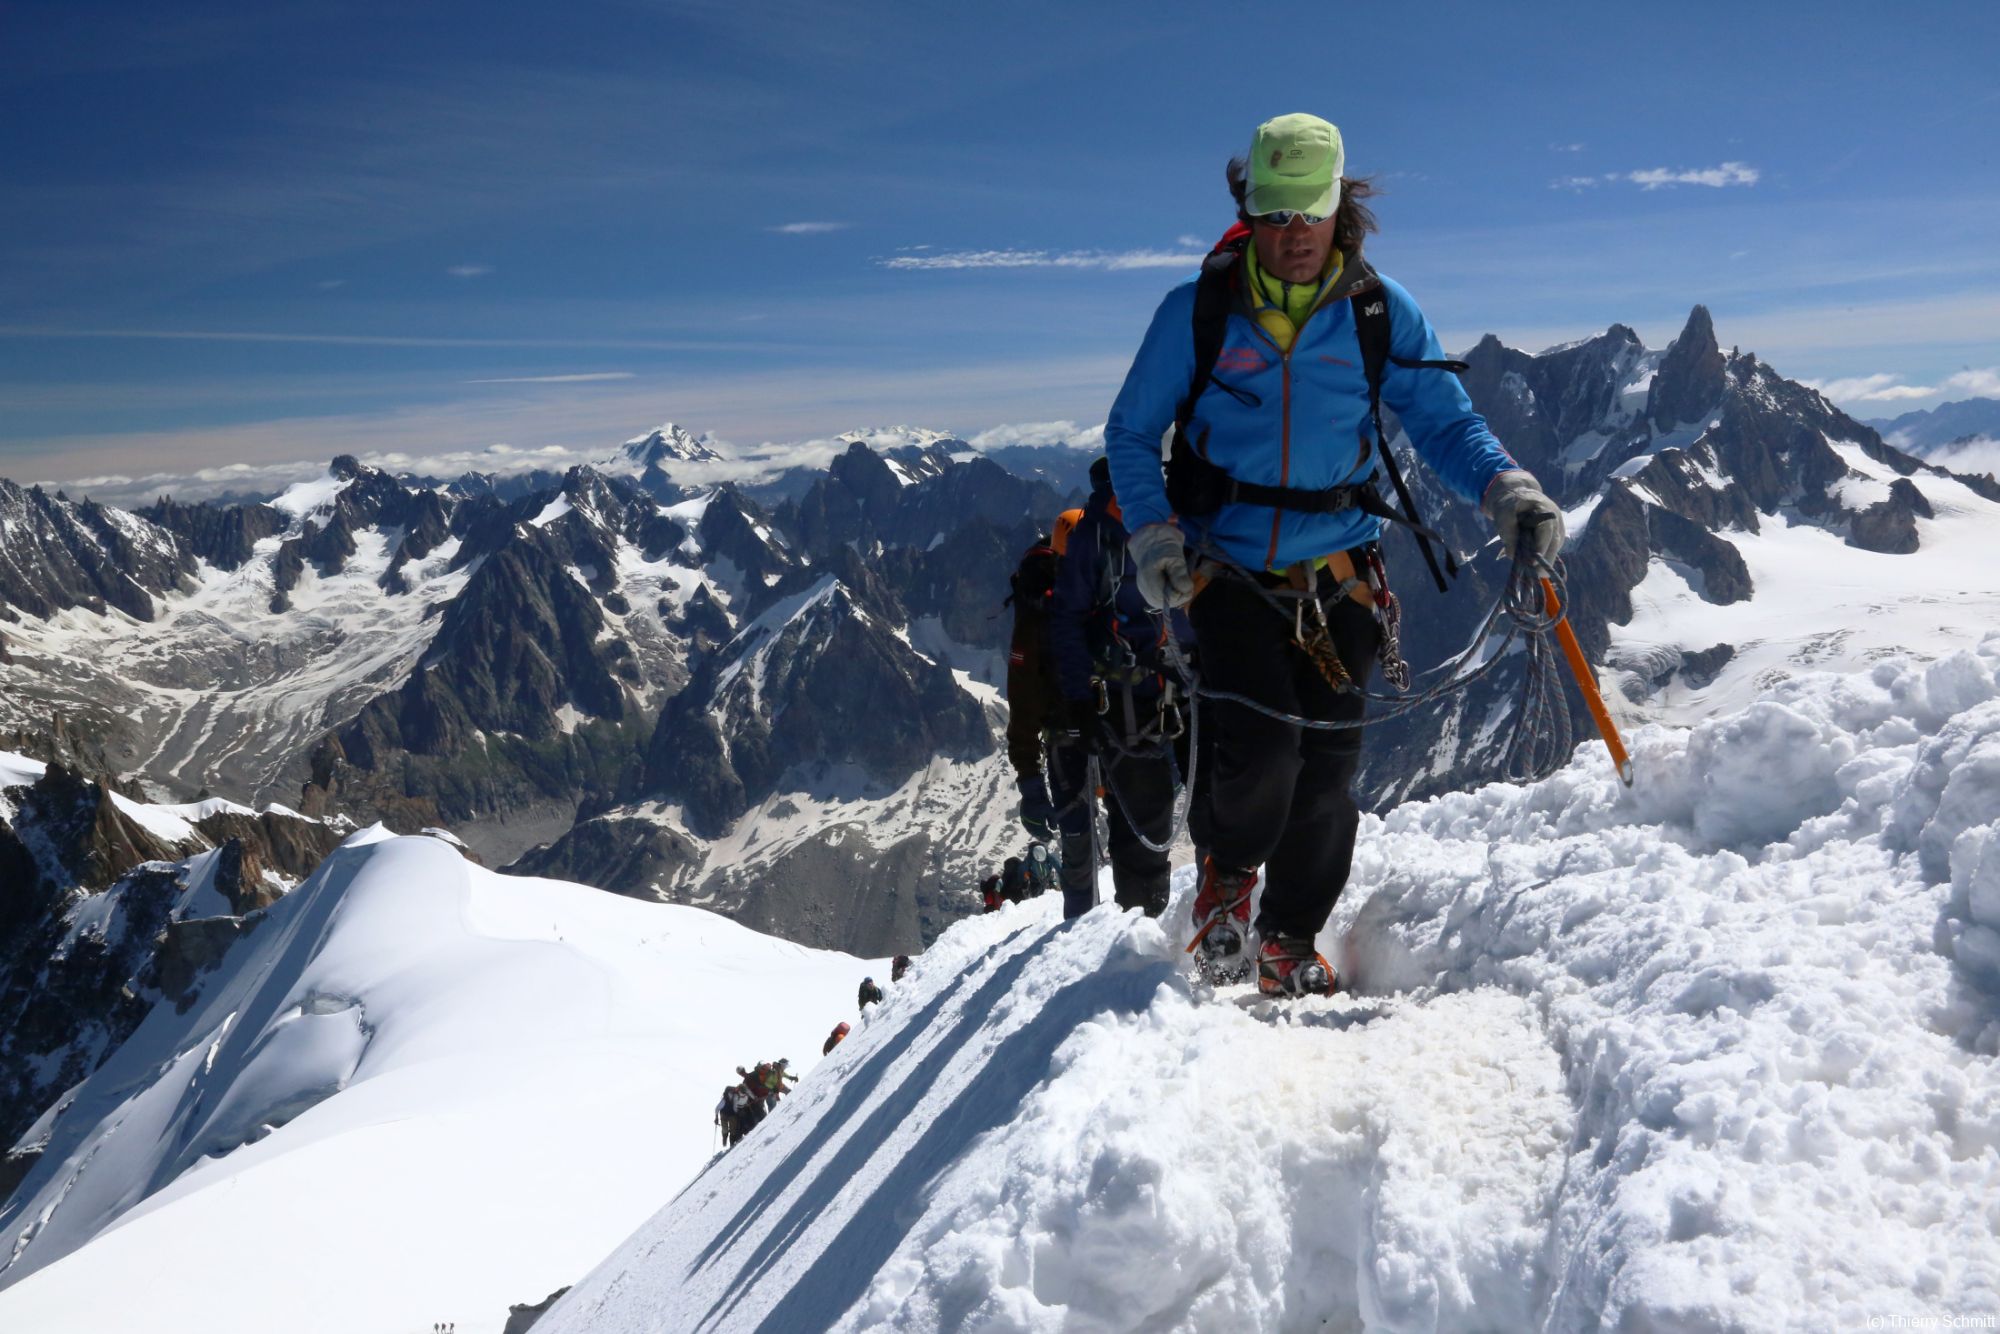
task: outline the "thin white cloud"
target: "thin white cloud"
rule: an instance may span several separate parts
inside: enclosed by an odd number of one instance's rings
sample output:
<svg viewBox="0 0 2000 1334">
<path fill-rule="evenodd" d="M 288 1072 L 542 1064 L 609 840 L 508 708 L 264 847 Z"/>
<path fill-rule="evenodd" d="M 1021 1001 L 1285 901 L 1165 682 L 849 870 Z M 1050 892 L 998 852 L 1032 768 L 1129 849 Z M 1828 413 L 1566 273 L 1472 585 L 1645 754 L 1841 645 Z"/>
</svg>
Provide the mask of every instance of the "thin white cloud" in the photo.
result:
<svg viewBox="0 0 2000 1334">
<path fill-rule="evenodd" d="M 463 279 L 476 278 L 490 274 L 494 271 L 491 266 L 476 264 L 462 264 L 449 267 L 446 272 L 451 276 Z"/>
<path fill-rule="evenodd" d="M 0 325 L 0 337 L 285 343 L 368 346 L 465 348 L 589 348 L 657 351 L 699 351 L 715 349 L 715 340 L 553 339 L 446 337 L 296 333 L 261 331 L 77 328 Z"/>
<path fill-rule="evenodd" d="M 1550 182 L 1550 188 L 1577 191 L 1595 188 L 1601 185 L 1622 183 L 1638 185 L 1645 192 L 1682 185 L 1693 185 L 1714 188 L 1756 185 L 1761 179 L 1760 169 L 1741 162 L 1729 161 L 1715 167 L 1695 169 L 1676 169 L 1661 167 L 1596 175 L 1573 175 L 1556 178 Z"/>
<path fill-rule="evenodd" d="M 1993 475 L 2000 476 L 2000 439 L 1975 438 L 1968 441 L 1931 450 L 1922 457 L 1928 462 L 1955 472 Z"/>
<path fill-rule="evenodd" d="M 967 443 L 981 452 L 1013 446 L 1063 446 L 1078 450 L 1101 451 L 1103 447 L 1104 424 L 1082 427 L 1070 420 L 999 425 L 971 436 Z"/>
<path fill-rule="evenodd" d="M 1626 173 L 1625 178 L 1648 191 L 1678 185 L 1696 185 L 1714 188 L 1756 185 L 1762 176 L 1760 170 L 1743 163 L 1731 161 L 1712 168 L 1685 170 L 1656 168 Z"/>
<path fill-rule="evenodd" d="M 1944 387 L 1949 390 L 1962 391 L 1981 397 L 2000 397 L 2000 367 L 1977 369 L 1969 368 L 1953 374 L 1944 381 Z"/>
<path fill-rule="evenodd" d="M 772 232 L 789 235 L 810 235 L 821 234 L 847 229 L 851 224 L 843 222 L 821 221 L 800 221 L 774 226 L 767 229 Z"/>
<path fill-rule="evenodd" d="M 1583 151 L 1585 144 L 1577 142 L 1562 144 L 1550 144 L 1550 151 L 1562 153 L 1575 153 Z"/>
<path fill-rule="evenodd" d="M 944 270 L 1034 268 L 1085 269 L 1116 271 L 1163 268 L 1183 268 L 1200 264 L 1204 254 L 1175 251 L 1141 250 L 1118 252 L 999 249 L 991 250 L 946 252 L 926 255 L 900 255 L 875 261 L 881 267 L 899 270 Z"/>
<path fill-rule="evenodd" d="M 959 365 L 857 370 L 850 367 L 716 375 L 696 372 L 607 384 L 525 386 L 513 394 L 468 388 L 460 398 L 320 416 L 266 415 L 256 420 L 150 430 L 0 441 L 0 476 L 74 487 L 74 478 L 116 476 L 138 479 L 129 490 L 95 495 L 108 504 L 146 503 L 162 489 L 188 496 L 277 485 L 318 475 L 336 454 L 412 461 L 390 465 L 437 475 L 541 466 L 553 469 L 614 454 L 619 444 L 670 416 L 728 439 L 782 442 L 727 453 L 715 479 L 690 474 L 688 482 L 763 475 L 846 448 L 827 419 L 835 411 L 843 421 L 1018 422 L 1063 416 L 1085 420 L 1109 401 L 1130 365 L 1130 351 L 1123 349 L 1103 356 L 1062 355 L 1022 362 L 979 357 Z M 207 465 L 220 460 L 280 470 L 267 481 L 236 471 L 216 475 Z M 197 472 L 205 492 L 187 490 Z"/>
<path fill-rule="evenodd" d="M 1209 244 L 1200 237 L 1192 234 L 1184 234 L 1176 238 L 1176 244 L 1184 247 L 1195 248 L 1200 248 Z"/>
<path fill-rule="evenodd" d="M 1938 397 L 1955 391 L 1976 396 L 2000 396 L 2000 368 L 1966 368 L 1947 377 L 1940 384 L 1929 386 L 1903 383 L 1900 375 L 1885 373 L 1835 379 L 1824 383 L 1802 381 L 1833 401 L 1845 403 L 1892 402 Z"/>
<path fill-rule="evenodd" d="M 486 378 L 464 380 L 468 384 L 554 384 L 581 383 L 624 380 L 634 378 L 634 372 L 603 372 L 542 376 Z"/>
<path fill-rule="evenodd" d="M 1887 374 L 1874 374 L 1869 376 L 1841 378 L 1815 386 L 1829 400 L 1844 403 L 1890 402 L 1932 397 L 1939 391 L 1934 387 L 1896 383 L 1898 377 Z"/>
</svg>

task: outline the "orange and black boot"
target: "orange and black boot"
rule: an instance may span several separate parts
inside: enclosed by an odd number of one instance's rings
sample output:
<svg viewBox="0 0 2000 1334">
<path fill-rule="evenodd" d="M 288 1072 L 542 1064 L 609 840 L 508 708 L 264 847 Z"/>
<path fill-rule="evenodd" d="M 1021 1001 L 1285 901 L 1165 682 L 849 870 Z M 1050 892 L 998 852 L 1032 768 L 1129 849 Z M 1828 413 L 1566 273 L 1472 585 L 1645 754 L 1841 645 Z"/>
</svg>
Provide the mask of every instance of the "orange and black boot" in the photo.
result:
<svg viewBox="0 0 2000 1334">
<path fill-rule="evenodd" d="M 1187 951 L 1195 954 L 1200 974 L 1216 985 L 1248 981 L 1250 973 L 1247 944 L 1251 896 L 1257 882 L 1256 871 L 1234 871 L 1218 867 L 1212 857 L 1204 859 L 1200 883 L 1192 914 L 1195 933 Z"/>
<path fill-rule="evenodd" d="M 1311 995 L 1332 996 L 1337 990 L 1337 978 L 1329 962 L 1315 950 L 1313 939 L 1304 937 L 1274 937 L 1263 940 L 1257 955 L 1258 990 L 1265 995 L 1293 997 Z"/>
</svg>

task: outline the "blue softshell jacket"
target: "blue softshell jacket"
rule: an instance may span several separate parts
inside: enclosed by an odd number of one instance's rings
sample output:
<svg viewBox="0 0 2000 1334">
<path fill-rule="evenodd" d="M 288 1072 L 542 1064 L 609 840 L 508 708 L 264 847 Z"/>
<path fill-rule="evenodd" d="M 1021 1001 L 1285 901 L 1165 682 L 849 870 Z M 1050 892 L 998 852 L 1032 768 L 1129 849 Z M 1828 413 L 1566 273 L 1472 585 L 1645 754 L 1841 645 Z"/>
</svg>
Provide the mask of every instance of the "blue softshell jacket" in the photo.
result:
<svg viewBox="0 0 2000 1334">
<path fill-rule="evenodd" d="M 1238 292 L 1210 384 L 1196 404 L 1187 430 L 1190 443 L 1239 481 L 1303 489 L 1323 489 L 1364 480 L 1375 467 L 1367 385 L 1349 296 L 1378 289 L 1389 303 L 1392 354 L 1410 360 L 1443 358 L 1435 332 L 1407 291 L 1352 255 L 1331 291 L 1304 321 L 1287 355 L 1255 321 L 1242 291 L 1242 264 L 1231 276 Z M 1128 530 L 1171 519 L 1162 472 L 1163 437 L 1189 387 L 1194 368 L 1192 320 L 1196 280 L 1169 291 L 1157 310 L 1107 420 L 1105 448 Z M 1476 506 L 1499 473 L 1518 467 L 1473 408 L 1457 376 L 1446 370 L 1400 368 L 1392 363 L 1385 368 L 1381 401 L 1396 413 L 1420 455 L 1453 491 Z M 1383 521 L 1358 511 L 1306 514 L 1238 503 L 1204 519 L 1182 516 L 1179 523 L 1191 547 L 1208 540 L 1247 568 L 1279 568 L 1364 544 L 1378 537 Z"/>
</svg>

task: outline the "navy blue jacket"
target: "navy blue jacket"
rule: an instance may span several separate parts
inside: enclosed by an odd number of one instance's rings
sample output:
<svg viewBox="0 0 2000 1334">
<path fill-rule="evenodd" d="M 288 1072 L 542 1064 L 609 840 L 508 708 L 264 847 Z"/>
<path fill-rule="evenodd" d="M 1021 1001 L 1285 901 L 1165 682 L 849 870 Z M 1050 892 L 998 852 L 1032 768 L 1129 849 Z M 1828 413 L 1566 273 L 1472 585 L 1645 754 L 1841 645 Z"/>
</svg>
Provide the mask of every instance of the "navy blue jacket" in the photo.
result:
<svg viewBox="0 0 2000 1334">
<path fill-rule="evenodd" d="M 1122 522 L 1110 511 L 1115 498 L 1108 487 L 1095 490 L 1073 531 L 1057 570 L 1051 602 L 1048 632 L 1062 695 L 1069 701 L 1090 701 L 1092 677 L 1102 676 L 1113 685 L 1131 684 L 1136 695 L 1157 696 L 1163 683 L 1166 619 L 1147 605 L 1139 592 Z"/>
</svg>

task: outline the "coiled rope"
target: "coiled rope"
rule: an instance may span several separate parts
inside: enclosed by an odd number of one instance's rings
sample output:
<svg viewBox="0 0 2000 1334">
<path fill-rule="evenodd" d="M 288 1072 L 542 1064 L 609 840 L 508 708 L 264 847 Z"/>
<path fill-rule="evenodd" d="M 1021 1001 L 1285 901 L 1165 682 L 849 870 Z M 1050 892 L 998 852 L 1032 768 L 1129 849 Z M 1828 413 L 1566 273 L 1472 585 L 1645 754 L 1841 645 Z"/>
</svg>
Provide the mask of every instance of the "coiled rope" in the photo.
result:
<svg viewBox="0 0 2000 1334">
<path fill-rule="evenodd" d="M 1548 562 L 1534 548 L 1531 536 L 1524 534 L 1501 592 L 1483 616 L 1474 635 L 1456 656 L 1421 675 L 1440 679 L 1413 692 L 1372 692 L 1350 678 L 1329 681 L 1338 691 L 1354 694 L 1381 710 L 1351 721 L 1300 717 L 1237 693 L 1205 687 L 1174 635 L 1166 637 L 1166 658 L 1189 703 L 1204 699 L 1236 704 L 1290 725 L 1322 731 L 1351 730 L 1392 721 L 1432 705 L 1488 676 L 1518 645 L 1524 665 L 1501 771 L 1509 782 L 1535 782 L 1550 776 L 1567 764 L 1575 744 L 1574 727 L 1562 688 L 1562 665 L 1555 631 L 1566 615 L 1566 584 L 1560 562 Z M 1087 800 L 1102 784 L 1142 846 L 1155 853 L 1165 853 L 1183 828 L 1197 780 L 1201 708 L 1189 707 L 1189 764 L 1175 801 L 1167 839 L 1163 844 L 1145 837 L 1116 783 L 1116 758 L 1104 765 L 1094 753 L 1088 766 L 1088 785 L 1074 800 Z M 1288 615 L 1283 601 L 1226 557 L 1206 551 L 1263 596 L 1279 615 Z M 1101 867 L 1107 839 L 1092 808 L 1093 868 Z M 1172 751 L 1164 737 L 1155 748 L 1111 745 L 1116 757 Z M 1557 597 L 1552 611 L 1549 595 L 1551 587 Z"/>
</svg>

